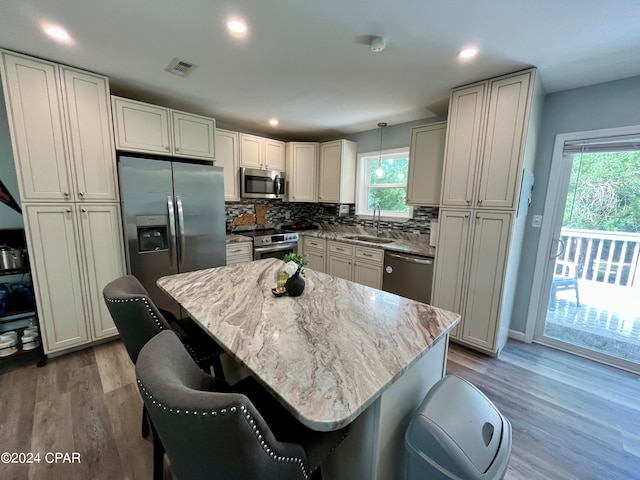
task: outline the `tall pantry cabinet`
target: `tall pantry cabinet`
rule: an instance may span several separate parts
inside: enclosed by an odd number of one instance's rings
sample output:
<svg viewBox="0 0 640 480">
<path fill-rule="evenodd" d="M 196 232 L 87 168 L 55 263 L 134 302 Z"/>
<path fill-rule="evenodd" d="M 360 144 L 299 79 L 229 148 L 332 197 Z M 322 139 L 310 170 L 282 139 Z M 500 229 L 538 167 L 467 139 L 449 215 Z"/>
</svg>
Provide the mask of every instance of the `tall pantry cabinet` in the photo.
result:
<svg viewBox="0 0 640 480">
<path fill-rule="evenodd" d="M 526 211 L 518 212 L 523 169 L 533 170 L 539 120 L 543 97 L 542 85 L 534 68 L 455 89 L 451 92 L 442 185 L 438 243 L 433 295 L 433 305 L 461 313 L 462 321 L 451 334 L 454 340 L 492 355 L 498 356 L 508 337 L 523 236 L 526 224 Z"/>
<path fill-rule="evenodd" d="M 124 257 L 116 175 L 115 151 L 112 129 L 108 79 L 102 76 L 7 51 L 0 51 L 2 58 L 2 84 L 6 102 L 14 156 L 22 204 L 34 285 L 45 353 L 51 353 L 118 334 L 102 299 L 102 289 L 105 284 L 124 273 Z"/>
</svg>

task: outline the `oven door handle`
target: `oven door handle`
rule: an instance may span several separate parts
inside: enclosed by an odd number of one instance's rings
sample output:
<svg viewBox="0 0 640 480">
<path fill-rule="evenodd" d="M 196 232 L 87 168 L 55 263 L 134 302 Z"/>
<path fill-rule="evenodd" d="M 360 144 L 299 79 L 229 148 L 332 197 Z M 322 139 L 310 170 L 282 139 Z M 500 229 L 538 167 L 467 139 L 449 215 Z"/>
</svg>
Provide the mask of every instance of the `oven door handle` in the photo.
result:
<svg viewBox="0 0 640 480">
<path fill-rule="evenodd" d="M 296 243 L 295 242 L 293 243 L 289 243 L 277 245 L 278 246 L 258 247 L 254 248 L 254 253 L 273 252 L 292 249 L 292 248 L 296 247 Z"/>
</svg>

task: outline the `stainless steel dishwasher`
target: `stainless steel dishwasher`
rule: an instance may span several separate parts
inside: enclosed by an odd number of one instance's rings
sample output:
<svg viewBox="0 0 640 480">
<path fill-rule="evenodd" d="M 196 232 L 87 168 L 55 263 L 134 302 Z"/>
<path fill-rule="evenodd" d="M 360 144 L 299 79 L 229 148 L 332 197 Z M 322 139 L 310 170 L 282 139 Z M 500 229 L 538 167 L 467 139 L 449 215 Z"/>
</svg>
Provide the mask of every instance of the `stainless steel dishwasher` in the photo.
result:
<svg viewBox="0 0 640 480">
<path fill-rule="evenodd" d="M 421 302 L 429 304 L 431 300 L 431 294 L 433 275 L 434 261 L 433 257 L 422 256 L 385 251 L 383 281 L 382 290 Z"/>
</svg>

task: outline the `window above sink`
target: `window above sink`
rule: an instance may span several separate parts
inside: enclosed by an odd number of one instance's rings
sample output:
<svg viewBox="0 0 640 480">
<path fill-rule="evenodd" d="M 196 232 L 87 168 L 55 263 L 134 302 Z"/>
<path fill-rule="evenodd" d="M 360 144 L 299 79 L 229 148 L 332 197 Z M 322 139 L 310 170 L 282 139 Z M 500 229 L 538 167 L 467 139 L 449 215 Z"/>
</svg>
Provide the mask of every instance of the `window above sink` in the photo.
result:
<svg viewBox="0 0 640 480">
<path fill-rule="evenodd" d="M 363 216 L 373 216 L 374 207 L 379 203 L 381 211 L 381 216 L 398 220 L 411 218 L 413 213 L 413 207 L 406 205 L 407 183 L 409 160 L 409 147 L 384 151 L 358 154 L 358 174 L 356 204 L 356 214 Z M 379 158 L 383 176 L 379 178 L 376 173 Z"/>
</svg>

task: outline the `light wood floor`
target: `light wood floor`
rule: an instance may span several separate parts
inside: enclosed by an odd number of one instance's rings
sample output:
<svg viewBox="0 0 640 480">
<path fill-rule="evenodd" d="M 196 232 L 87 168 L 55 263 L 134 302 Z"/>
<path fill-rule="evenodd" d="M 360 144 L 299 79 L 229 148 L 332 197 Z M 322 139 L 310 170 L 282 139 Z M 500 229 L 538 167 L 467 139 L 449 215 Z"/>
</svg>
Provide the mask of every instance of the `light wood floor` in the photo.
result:
<svg viewBox="0 0 640 480">
<path fill-rule="evenodd" d="M 513 429 L 513 445 L 507 480 L 544 479 L 608 480 L 640 478 L 640 380 L 638 376 L 541 346 L 509 342 L 500 359 L 492 359 L 455 345 L 450 346 L 449 371 L 469 380 L 484 392 L 511 422 Z M 116 341 L 51 360 L 46 367 L 39 369 L 32 365 L 9 368 L 7 362 L 0 363 L 0 452 L 74 452 L 81 453 L 81 464 L 33 464 L 29 466 L 0 464 L 0 479 L 70 479 L 151 479 L 151 443 L 140 436 L 141 402 L 137 391 L 132 365 L 121 343 Z"/>
</svg>

